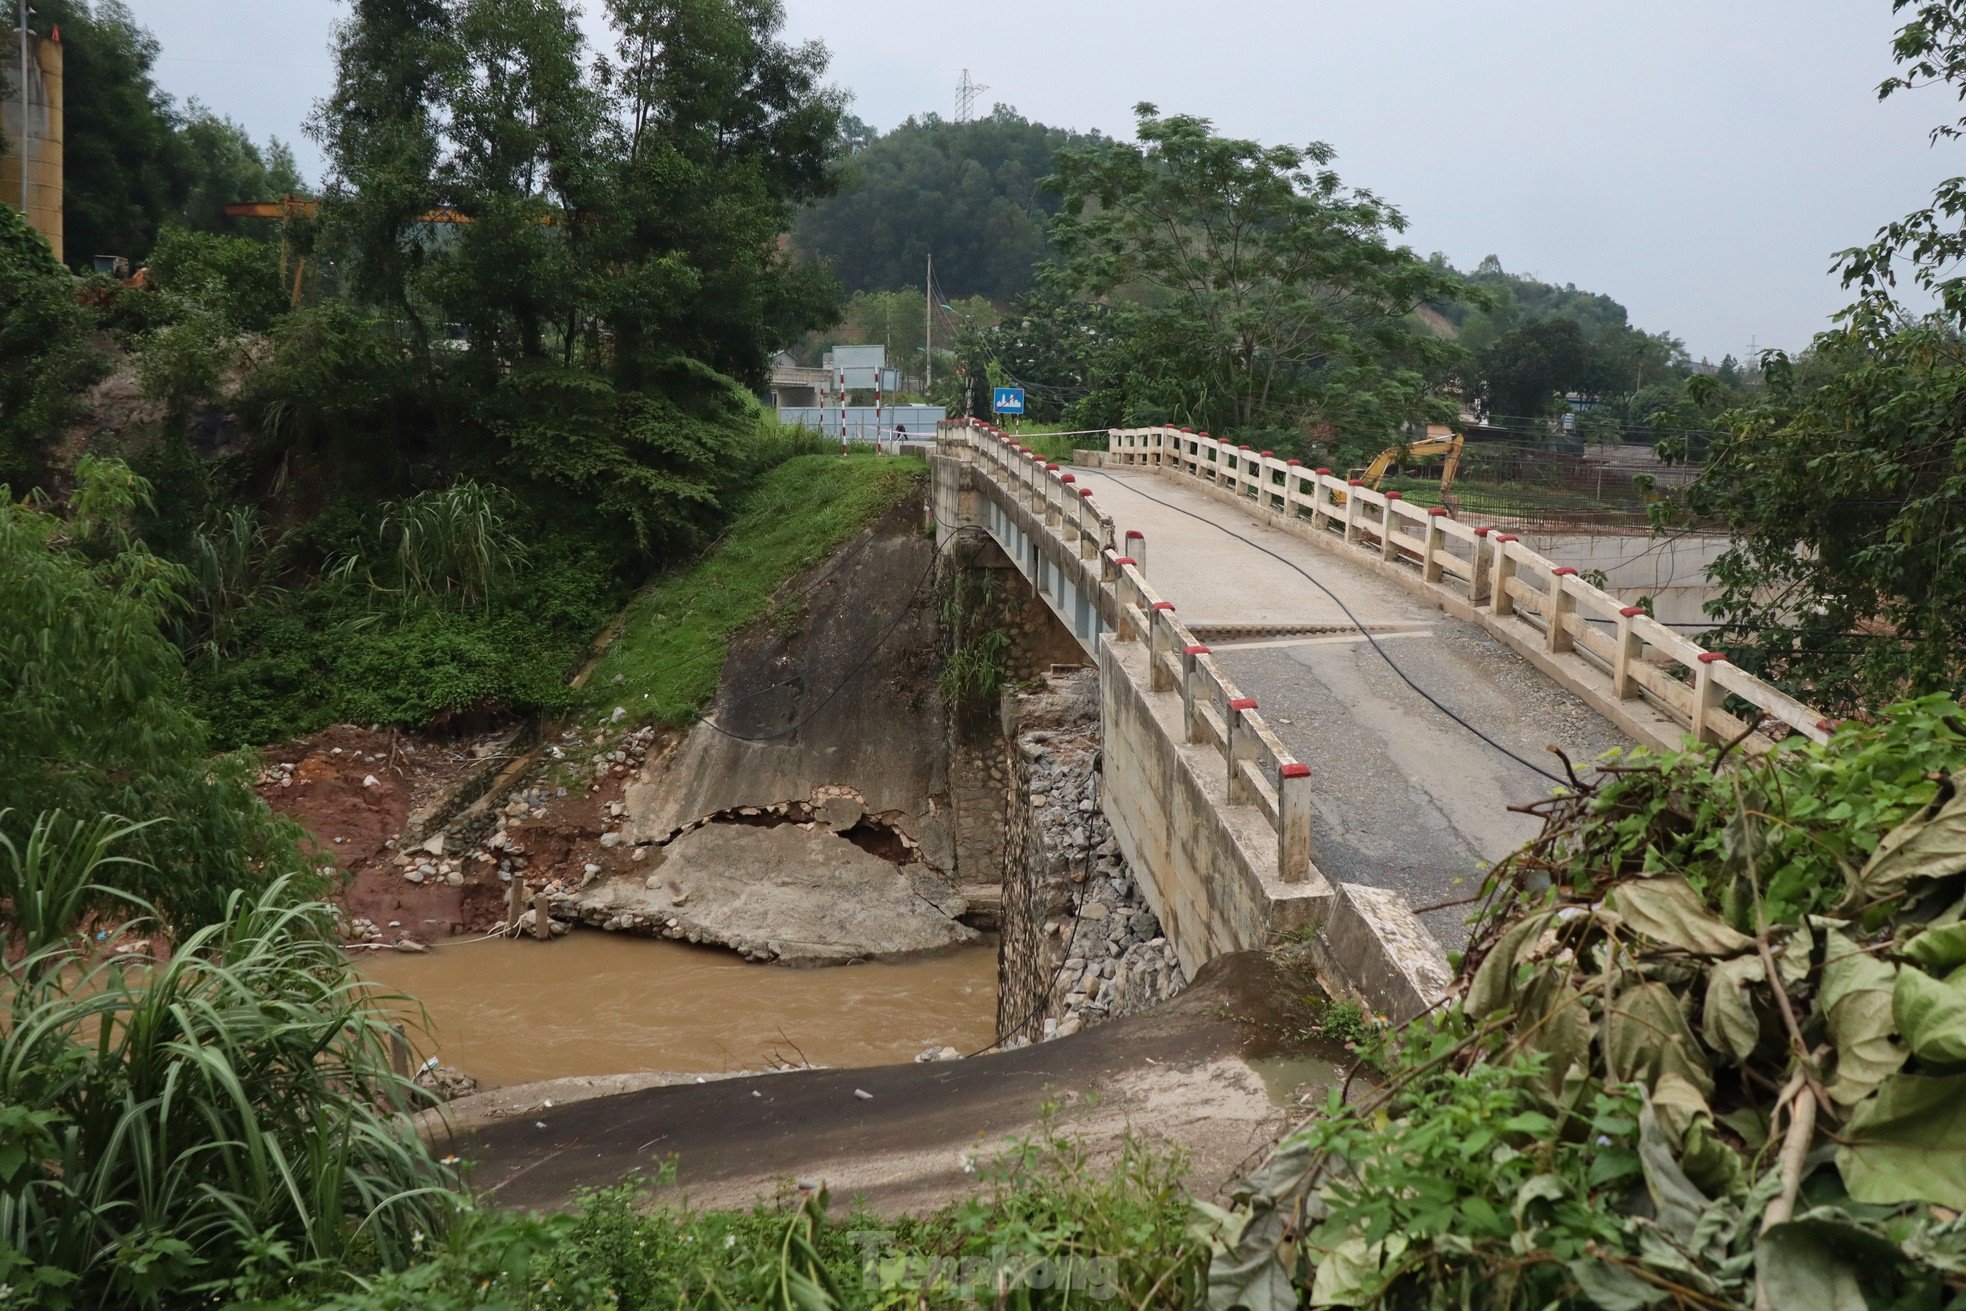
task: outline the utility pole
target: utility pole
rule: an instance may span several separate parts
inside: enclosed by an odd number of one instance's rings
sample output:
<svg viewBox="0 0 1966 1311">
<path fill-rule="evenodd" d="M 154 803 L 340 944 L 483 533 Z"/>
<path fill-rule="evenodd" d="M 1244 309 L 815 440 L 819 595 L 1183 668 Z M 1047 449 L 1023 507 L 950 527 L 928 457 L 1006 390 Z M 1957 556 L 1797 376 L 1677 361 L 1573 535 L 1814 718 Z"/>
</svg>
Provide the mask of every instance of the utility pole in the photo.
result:
<svg viewBox="0 0 1966 1311">
<path fill-rule="evenodd" d="M 925 282 L 925 313 L 924 400 L 929 399 L 927 394 L 932 385 L 932 338 L 933 315 L 934 309 L 932 253 L 927 257 L 927 272 Z"/>
<path fill-rule="evenodd" d="M 26 0 L 18 0 L 18 24 L 20 67 L 19 85 L 21 104 L 19 151 L 21 173 L 20 182 L 20 206 L 23 224 L 27 222 L 29 195 L 29 88 L 28 77 L 29 45 L 27 25 L 28 8 Z"/>
</svg>

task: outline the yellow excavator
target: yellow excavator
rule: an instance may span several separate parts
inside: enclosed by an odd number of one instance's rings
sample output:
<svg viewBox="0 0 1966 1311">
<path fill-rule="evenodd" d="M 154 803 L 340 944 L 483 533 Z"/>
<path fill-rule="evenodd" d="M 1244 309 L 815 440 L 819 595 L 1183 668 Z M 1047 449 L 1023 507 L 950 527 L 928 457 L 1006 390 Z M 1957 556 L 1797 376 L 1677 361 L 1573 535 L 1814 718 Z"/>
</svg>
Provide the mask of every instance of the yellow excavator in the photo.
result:
<svg viewBox="0 0 1966 1311">
<path fill-rule="evenodd" d="M 1397 463 L 1440 456 L 1445 457 L 1441 482 L 1442 503 L 1453 513 L 1458 509 L 1451 492 L 1465 441 L 1464 435 L 1432 424 L 1426 437 L 1405 445 L 1390 447 L 1381 452 L 1364 469 L 1351 469 L 1347 476 L 1359 479 L 1361 484 L 1377 490 L 1387 473 Z M 1343 504 L 1343 493 L 1335 493 L 1335 503 Z"/>
</svg>

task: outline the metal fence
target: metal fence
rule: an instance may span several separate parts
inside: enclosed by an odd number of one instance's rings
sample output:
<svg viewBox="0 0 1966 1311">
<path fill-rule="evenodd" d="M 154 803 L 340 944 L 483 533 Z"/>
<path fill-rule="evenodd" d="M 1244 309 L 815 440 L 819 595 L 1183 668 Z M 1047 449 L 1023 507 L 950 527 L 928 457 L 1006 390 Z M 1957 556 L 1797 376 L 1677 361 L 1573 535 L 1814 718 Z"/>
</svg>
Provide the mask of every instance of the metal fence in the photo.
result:
<svg viewBox="0 0 1966 1311">
<path fill-rule="evenodd" d="M 925 405 L 873 406 L 849 406 L 843 411 L 836 405 L 813 407 L 779 407 L 780 420 L 853 442 L 932 442 L 936 434 L 936 425 L 947 418 L 946 407 Z"/>
</svg>

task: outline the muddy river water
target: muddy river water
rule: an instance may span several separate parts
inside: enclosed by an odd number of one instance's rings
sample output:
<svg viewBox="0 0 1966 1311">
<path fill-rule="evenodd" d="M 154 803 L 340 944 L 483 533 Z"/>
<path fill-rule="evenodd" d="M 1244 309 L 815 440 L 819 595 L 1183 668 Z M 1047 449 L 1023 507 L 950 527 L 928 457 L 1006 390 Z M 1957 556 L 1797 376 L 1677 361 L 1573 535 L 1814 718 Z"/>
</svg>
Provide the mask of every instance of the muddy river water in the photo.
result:
<svg viewBox="0 0 1966 1311">
<path fill-rule="evenodd" d="M 552 943 L 494 940 L 441 946 L 424 955 L 389 953 L 358 954 L 355 964 L 377 987 L 414 996 L 429 1015 L 429 1033 L 411 1036 L 421 1055 L 433 1052 L 488 1088 L 557 1077 L 652 1071 L 698 1073 L 764 1069 L 776 1060 L 842 1067 L 909 1061 L 930 1045 L 951 1045 L 966 1053 L 993 1039 L 997 994 L 996 951 L 993 943 L 911 962 L 800 969 L 746 963 L 728 951 L 592 931 L 579 931 Z"/>
</svg>

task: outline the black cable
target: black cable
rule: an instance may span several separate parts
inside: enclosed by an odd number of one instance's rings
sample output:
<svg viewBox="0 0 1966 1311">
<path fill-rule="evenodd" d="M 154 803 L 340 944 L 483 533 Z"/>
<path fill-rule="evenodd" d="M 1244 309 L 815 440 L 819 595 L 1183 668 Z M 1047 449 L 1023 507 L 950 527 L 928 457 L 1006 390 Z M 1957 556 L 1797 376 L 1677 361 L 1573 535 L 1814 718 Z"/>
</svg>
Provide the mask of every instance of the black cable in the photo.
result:
<svg viewBox="0 0 1966 1311">
<path fill-rule="evenodd" d="M 1008 1034 L 1014 1035 L 1035 1021 L 1040 1021 L 1052 1003 L 1057 983 L 1062 976 L 1065 964 L 1070 958 L 1091 878 L 1093 845 L 1088 841 L 1082 854 L 1082 877 L 1058 962 L 1037 1006 L 1014 1025 L 1008 1026 Z M 1000 1029 L 993 1041 L 959 1058 L 966 1060 L 999 1048 L 1006 1041 L 1005 1030 Z M 1027 1040 L 1032 1045 L 1043 1039 L 1039 1037 Z"/>
<path fill-rule="evenodd" d="M 1128 484 L 1121 484 L 1150 501 L 1211 526 L 1294 570 L 1333 600 L 1358 629 L 1375 651 L 1405 684 L 1443 714 L 1496 751 L 1542 777 L 1558 785 L 1569 786 L 1569 780 L 1544 769 L 1512 751 L 1453 711 L 1414 680 L 1385 650 L 1363 623 L 1338 595 L 1302 567 L 1280 554 L 1208 518 L 1161 499 Z M 1100 471 L 1076 470 L 1081 473 Z"/>
</svg>

